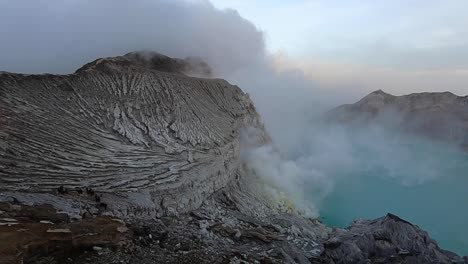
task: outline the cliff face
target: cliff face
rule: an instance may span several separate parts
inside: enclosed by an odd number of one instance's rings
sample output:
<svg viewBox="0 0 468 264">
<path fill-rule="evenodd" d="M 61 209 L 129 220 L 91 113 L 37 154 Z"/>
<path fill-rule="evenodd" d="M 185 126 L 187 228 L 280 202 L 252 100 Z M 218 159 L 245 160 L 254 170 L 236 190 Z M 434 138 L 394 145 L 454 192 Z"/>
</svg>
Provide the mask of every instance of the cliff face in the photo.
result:
<svg viewBox="0 0 468 264">
<path fill-rule="evenodd" d="M 468 147 L 468 137 L 466 132 L 468 129 L 468 96 L 460 97 L 449 92 L 439 93 L 418 93 L 401 96 L 394 96 L 379 90 L 368 95 L 355 104 L 343 105 L 331 111 L 330 114 L 331 119 L 343 122 L 372 122 L 376 120 L 380 120 L 391 126 L 431 137 L 437 139 L 453 142 L 463 146 Z"/>
<path fill-rule="evenodd" d="M 261 141 L 269 141 L 250 98 L 238 88 L 223 80 L 189 77 L 185 72 L 207 73 L 205 66 L 201 68 L 191 60 L 172 59 L 158 54 L 143 54 L 131 53 L 121 57 L 99 59 L 82 67 L 74 74 L 61 76 L 57 75 L 24 75 L 5 73 L 0 74 L 0 190 L 5 191 L 17 191 L 32 193 L 50 193 L 62 186 L 70 192 L 90 188 L 95 192 L 103 193 L 112 208 L 112 201 L 124 195 L 126 200 L 134 201 L 149 214 L 170 214 L 184 212 L 199 207 L 206 198 L 225 186 L 239 174 L 240 162 L 239 156 L 240 134 L 243 128 L 250 127 L 256 128 Z M 122 212 L 128 209 L 124 207 L 115 209 Z"/>
</svg>

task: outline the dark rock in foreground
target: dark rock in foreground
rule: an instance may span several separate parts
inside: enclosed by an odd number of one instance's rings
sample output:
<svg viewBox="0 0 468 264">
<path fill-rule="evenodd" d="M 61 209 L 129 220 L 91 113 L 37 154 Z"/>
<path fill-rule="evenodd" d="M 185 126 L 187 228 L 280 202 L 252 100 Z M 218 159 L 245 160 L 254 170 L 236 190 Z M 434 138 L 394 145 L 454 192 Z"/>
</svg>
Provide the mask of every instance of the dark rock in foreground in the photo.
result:
<svg viewBox="0 0 468 264">
<path fill-rule="evenodd" d="M 330 238 L 324 242 L 325 250 L 320 259 L 325 263 L 430 263 L 468 263 L 468 258 L 461 258 L 451 252 L 440 249 L 435 241 L 429 237 L 429 235 L 418 227 L 392 214 L 387 214 L 387 216 L 374 220 L 367 220 L 357 221 L 349 228 L 345 230 L 335 230 L 330 234 Z"/>
<path fill-rule="evenodd" d="M 377 263 L 406 263 L 410 264 L 445 263 L 468 263 L 468 258 L 462 258 L 451 252 L 440 249 L 435 242 L 423 231 L 416 226 L 391 214 L 375 220 L 366 220 L 355 222 L 349 229 L 337 229 L 329 233 L 324 232 L 323 226 L 315 220 L 308 220 L 294 214 L 278 214 L 266 219 L 258 219 L 250 217 L 230 208 L 217 196 L 217 206 L 221 209 L 215 214 L 204 206 L 188 215 L 161 218 L 151 222 L 134 223 L 130 227 L 134 234 L 131 250 L 112 250 L 106 248 L 98 251 L 91 249 L 86 253 L 70 258 L 67 262 L 76 264 L 139 263 L 217 263 Z M 60 263 L 49 257 L 39 259 L 37 263 Z"/>
<path fill-rule="evenodd" d="M 81 254 L 83 250 L 98 247 L 118 248 L 120 249 L 129 247 L 132 243 L 133 234 L 123 221 L 107 216 L 100 216 L 83 219 L 79 221 L 70 222 L 66 214 L 58 212 L 50 205 L 42 205 L 32 206 L 21 204 L 0 202 L 0 263 L 4 264 L 13 263 L 33 263 L 42 256 L 47 255 L 57 261 L 65 260 L 69 256 Z"/>
</svg>

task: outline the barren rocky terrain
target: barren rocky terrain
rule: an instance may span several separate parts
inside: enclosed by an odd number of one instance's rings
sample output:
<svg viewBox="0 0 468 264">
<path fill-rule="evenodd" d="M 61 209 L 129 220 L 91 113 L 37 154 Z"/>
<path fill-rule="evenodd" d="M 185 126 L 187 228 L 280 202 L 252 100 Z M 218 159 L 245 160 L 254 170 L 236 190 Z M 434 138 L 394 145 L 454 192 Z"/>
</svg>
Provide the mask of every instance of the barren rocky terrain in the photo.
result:
<svg viewBox="0 0 468 264">
<path fill-rule="evenodd" d="M 206 78 L 211 71 L 207 65 L 196 59 L 174 59 L 158 54 L 131 53 L 123 56 L 99 59 L 85 65 L 71 75 L 30 75 L 0 72 L 0 263 L 468 263 L 467 259 L 439 248 L 426 232 L 392 214 L 372 221 L 357 221 L 349 229 L 330 229 L 315 219 L 308 218 L 268 192 L 253 170 L 245 165 L 240 157 L 241 149 L 272 143 L 249 96 L 239 88 L 223 80 Z M 245 133 L 256 140 L 243 141 Z M 466 99 L 460 99 L 460 105 L 466 105 Z"/>
</svg>

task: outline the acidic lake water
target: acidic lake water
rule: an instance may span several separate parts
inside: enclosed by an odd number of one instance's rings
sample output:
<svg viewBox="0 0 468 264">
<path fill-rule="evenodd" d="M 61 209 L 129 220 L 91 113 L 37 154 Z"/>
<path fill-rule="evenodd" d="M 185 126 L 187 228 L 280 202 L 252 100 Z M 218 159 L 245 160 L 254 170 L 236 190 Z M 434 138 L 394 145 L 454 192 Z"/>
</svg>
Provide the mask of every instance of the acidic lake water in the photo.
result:
<svg viewBox="0 0 468 264">
<path fill-rule="evenodd" d="M 353 166 L 343 170 L 337 169 L 327 171 L 334 180 L 333 189 L 322 201 L 320 207 L 320 216 L 327 225 L 338 227 L 348 227 L 354 219 L 373 219 L 383 216 L 389 212 L 393 213 L 417 225 L 429 233 L 431 237 L 437 241 L 440 247 L 454 252 L 461 255 L 468 255 L 468 154 L 455 148 L 425 140 L 418 140 L 412 139 L 404 140 L 398 139 L 399 143 L 383 142 L 378 146 L 353 142 L 349 155 L 353 156 Z"/>
</svg>

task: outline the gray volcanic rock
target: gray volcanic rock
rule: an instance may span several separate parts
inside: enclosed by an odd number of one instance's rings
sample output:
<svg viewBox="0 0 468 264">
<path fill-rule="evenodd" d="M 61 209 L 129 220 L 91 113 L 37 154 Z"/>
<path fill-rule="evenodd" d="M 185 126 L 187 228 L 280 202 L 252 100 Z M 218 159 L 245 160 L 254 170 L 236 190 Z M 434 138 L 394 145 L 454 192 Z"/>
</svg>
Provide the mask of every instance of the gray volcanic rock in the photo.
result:
<svg viewBox="0 0 468 264">
<path fill-rule="evenodd" d="M 464 146 L 468 146 L 468 108 L 468 96 L 460 97 L 449 92 L 437 93 L 417 93 L 401 96 L 394 96 L 379 90 L 369 94 L 358 102 L 354 104 L 343 105 L 329 112 L 329 118 L 342 122 L 371 122 L 375 120 L 380 120 L 392 127 L 404 129 L 404 130 L 421 134 L 437 139 L 448 141 Z"/>
<path fill-rule="evenodd" d="M 431 239 L 427 233 L 421 230 L 416 226 L 392 214 L 387 214 L 387 216 L 374 220 L 363 220 L 354 222 L 352 226 L 345 230 L 339 229 L 334 231 L 331 235 L 330 239 L 324 243 L 325 250 L 321 257 L 320 261 L 324 263 L 418 263 L 468 263 L 468 258 L 459 258 L 456 254 L 440 249 L 435 241 Z"/>
<path fill-rule="evenodd" d="M 240 132 L 248 126 L 258 130 L 259 142 L 267 142 L 269 138 L 249 97 L 238 88 L 223 80 L 195 78 L 182 74 L 183 61 L 155 54 L 148 59 L 146 54 L 131 53 L 121 57 L 100 59 L 84 66 L 72 75 L 26 75 L 2 73 L 0 79 L 0 190 L 32 193 L 49 193 L 61 186 L 73 193 L 89 188 L 104 195 L 102 199 L 116 215 L 124 217 L 128 214 L 138 214 L 147 217 L 185 212 L 199 207 L 206 198 L 239 176 Z M 57 206 L 64 206 L 63 202 L 41 194 L 34 197 L 17 194 L 19 201 L 44 200 L 57 202 Z M 68 196 L 70 201 L 83 199 Z"/>
<path fill-rule="evenodd" d="M 98 59 L 85 65 L 76 71 L 76 73 L 87 71 L 91 69 L 99 69 L 102 71 L 107 69 L 109 71 L 118 70 L 119 67 L 137 67 L 166 72 L 179 73 L 201 77 L 210 77 L 212 74 L 212 70 L 209 65 L 199 58 L 195 57 L 189 57 L 184 59 L 172 58 L 166 56 L 155 52 L 143 51 L 141 52 L 132 52 L 123 56 L 103 59 Z"/>
</svg>

